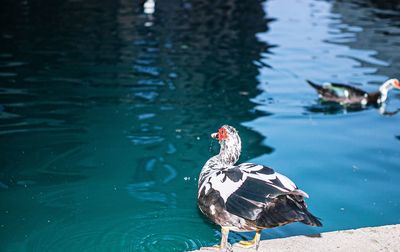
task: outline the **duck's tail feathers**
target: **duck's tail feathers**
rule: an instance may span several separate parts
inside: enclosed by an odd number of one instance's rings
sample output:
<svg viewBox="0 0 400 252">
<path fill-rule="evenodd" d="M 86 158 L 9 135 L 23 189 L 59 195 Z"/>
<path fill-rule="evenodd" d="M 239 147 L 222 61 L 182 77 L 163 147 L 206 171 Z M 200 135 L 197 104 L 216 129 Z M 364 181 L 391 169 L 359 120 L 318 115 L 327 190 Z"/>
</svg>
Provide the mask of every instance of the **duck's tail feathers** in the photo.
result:
<svg viewBox="0 0 400 252">
<path fill-rule="evenodd" d="M 312 87 L 318 91 L 320 91 L 324 88 L 322 86 L 315 83 L 309 80 L 306 80 L 307 83 Z"/>
<path fill-rule="evenodd" d="M 304 220 L 302 221 L 301 222 L 307 225 L 320 227 L 322 226 L 321 219 L 317 217 L 312 214 L 306 209 L 304 212 Z"/>
</svg>

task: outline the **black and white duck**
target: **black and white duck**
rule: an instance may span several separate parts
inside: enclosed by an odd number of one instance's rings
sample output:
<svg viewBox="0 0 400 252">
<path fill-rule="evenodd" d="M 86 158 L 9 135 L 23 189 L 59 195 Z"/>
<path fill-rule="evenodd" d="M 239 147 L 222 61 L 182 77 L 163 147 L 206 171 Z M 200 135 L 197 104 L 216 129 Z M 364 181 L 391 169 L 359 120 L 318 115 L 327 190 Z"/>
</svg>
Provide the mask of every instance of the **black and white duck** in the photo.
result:
<svg viewBox="0 0 400 252">
<path fill-rule="evenodd" d="M 228 242 L 229 231 L 243 232 L 250 231 L 257 232 L 251 241 L 239 241 L 243 247 L 254 247 L 258 248 L 262 229 L 285 225 L 294 222 L 300 222 L 313 226 L 322 226 L 320 220 L 308 211 L 304 198 L 308 198 L 307 194 L 296 186 L 289 178 L 276 172 L 271 167 L 250 163 L 236 164 L 241 153 L 241 140 L 236 129 L 228 125 L 224 125 L 215 133 L 211 134 L 211 137 L 218 140 L 220 145 L 220 151 L 218 155 L 212 157 L 206 162 L 201 171 L 198 184 L 198 205 L 202 213 L 215 223 L 221 226 L 221 244 L 211 248 L 223 251 L 229 250 L 231 246 Z"/>
<path fill-rule="evenodd" d="M 327 102 L 333 102 L 338 103 L 342 105 L 359 105 L 363 106 L 372 105 L 379 106 L 385 103 L 387 99 L 389 91 L 394 88 L 400 89 L 400 84 L 399 80 L 395 79 L 389 79 L 381 85 L 378 91 L 369 93 L 358 88 L 348 85 L 344 84 L 332 83 L 324 83 L 323 85 L 319 85 L 307 80 L 310 86 L 314 88 L 318 93 L 322 101 Z"/>
</svg>

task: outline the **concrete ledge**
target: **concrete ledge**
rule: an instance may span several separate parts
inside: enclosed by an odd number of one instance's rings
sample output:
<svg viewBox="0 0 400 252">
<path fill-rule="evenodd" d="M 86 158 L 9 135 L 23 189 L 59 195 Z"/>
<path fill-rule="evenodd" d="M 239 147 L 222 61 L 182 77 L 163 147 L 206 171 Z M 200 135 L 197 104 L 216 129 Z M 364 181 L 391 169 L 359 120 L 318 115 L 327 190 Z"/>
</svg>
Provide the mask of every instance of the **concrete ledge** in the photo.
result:
<svg viewBox="0 0 400 252">
<path fill-rule="evenodd" d="M 304 236 L 297 236 L 285 238 L 269 240 L 264 240 L 260 242 L 260 246 L 258 252 L 263 252 L 272 251 L 277 252 L 310 251 L 358 251 L 362 252 L 369 251 L 396 251 L 400 252 L 400 225 L 386 225 L 388 226 L 375 227 L 371 227 L 356 229 L 323 233 L 319 236 L 312 237 Z M 233 247 L 233 252 L 244 252 L 255 251 L 255 249 L 240 248 L 236 243 Z"/>
</svg>

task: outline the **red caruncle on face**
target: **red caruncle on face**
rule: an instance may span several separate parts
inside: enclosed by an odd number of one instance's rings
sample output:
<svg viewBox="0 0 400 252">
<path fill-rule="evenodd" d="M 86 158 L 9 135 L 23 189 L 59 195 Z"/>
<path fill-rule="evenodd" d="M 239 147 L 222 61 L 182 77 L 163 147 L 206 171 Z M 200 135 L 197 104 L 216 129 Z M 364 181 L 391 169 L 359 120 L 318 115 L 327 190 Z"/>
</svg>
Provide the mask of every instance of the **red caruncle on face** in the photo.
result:
<svg viewBox="0 0 400 252">
<path fill-rule="evenodd" d="M 222 140 L 226 140 L 228 138 L 228 134 L 226 129 L 224 128 L 220 128 L 218 131 L 218 140 L 220 141 Z"/>
</svg>

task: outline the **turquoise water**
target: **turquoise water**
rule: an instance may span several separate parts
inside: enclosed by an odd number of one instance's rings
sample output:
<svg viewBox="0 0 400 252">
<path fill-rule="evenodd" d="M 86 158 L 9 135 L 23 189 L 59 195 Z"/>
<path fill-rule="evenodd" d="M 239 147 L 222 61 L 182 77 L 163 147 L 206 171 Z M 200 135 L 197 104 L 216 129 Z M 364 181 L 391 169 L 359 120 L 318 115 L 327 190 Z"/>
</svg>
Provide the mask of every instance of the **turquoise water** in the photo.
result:
<svg viewBox="0 0 400 252">
<path fill-rule="evenodd" d="M 292 178 L 310 197 L 308 204 L 312 212 L 323 219 L 324 228 L 314 228 L 299 224 L 263 231 L 262 240 L 332 230 L 400 223 L 400 115 L 382 116 L 375 107 L 357 111 L 327 108 L 319 104 L 315 92 L 308 87 L 305 80 L 346 82 L 371 91 L 389 77 L 400 77 L 400 5 L 393 1 L 377 4 L 366 0 L 338 1 L 288 0 L 258 1 L 239 1 L 172 0 L 155 2 L 155 9 L 146 1 L 6 1 L 0 11 L 0 251 L 184 251 L 219 243 L 219 229 L 204 218 L 196 207 L 197 177 L 204 162 L 218 151 L 218 145 L 210 140 L 209 134 L 216 131 L 220 125 L 227 123 L 239 129 L 244 148 L 241 160 L 255 162 L 270 166 Z M 400 109 L 400 92 L 391 92 L 388 110 Z M 234 242 L 249 234 L 233 234 L 229 238 Z"/>
</svg>

